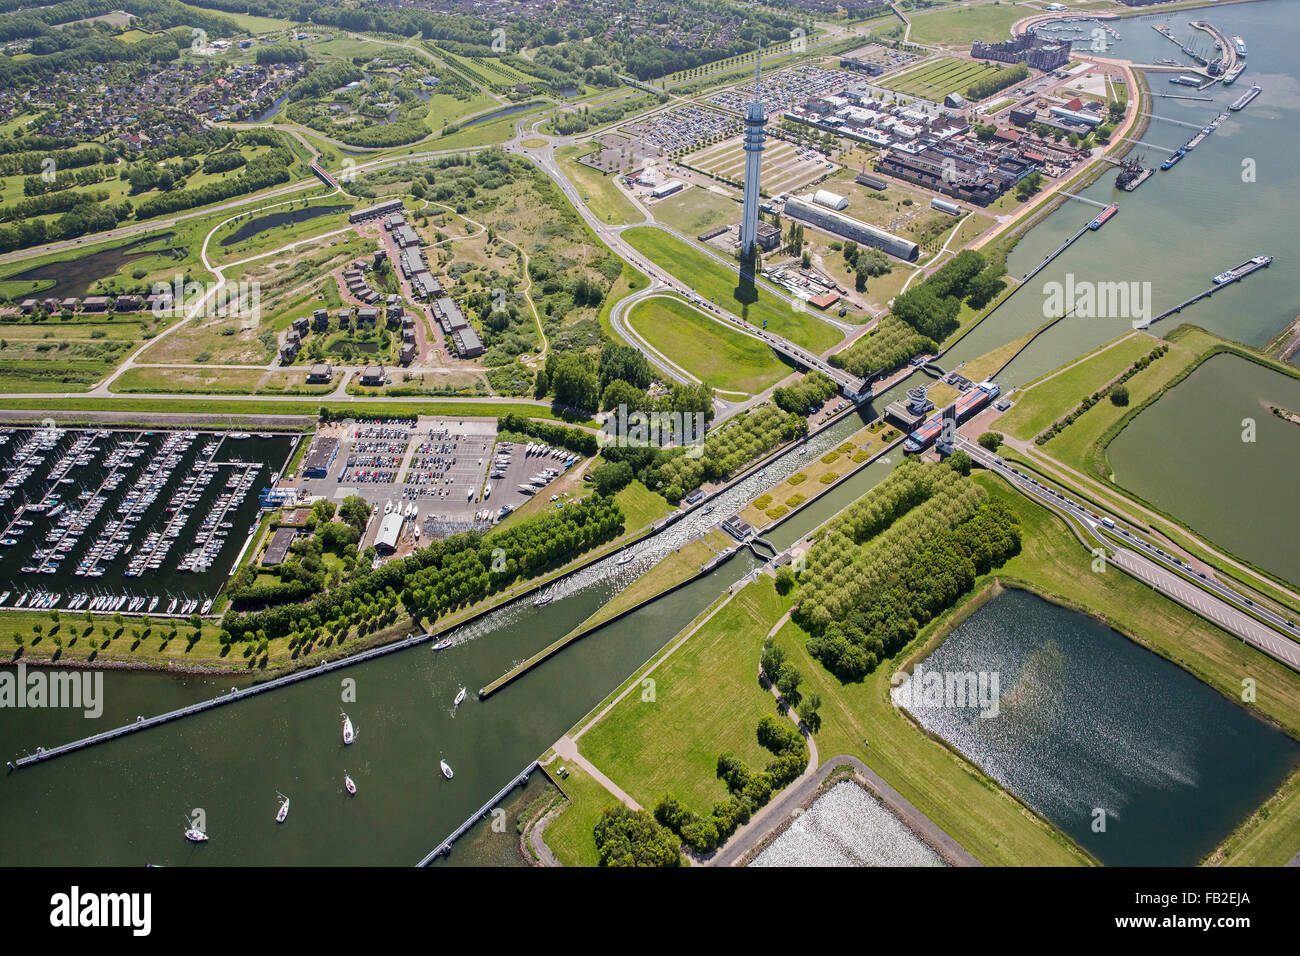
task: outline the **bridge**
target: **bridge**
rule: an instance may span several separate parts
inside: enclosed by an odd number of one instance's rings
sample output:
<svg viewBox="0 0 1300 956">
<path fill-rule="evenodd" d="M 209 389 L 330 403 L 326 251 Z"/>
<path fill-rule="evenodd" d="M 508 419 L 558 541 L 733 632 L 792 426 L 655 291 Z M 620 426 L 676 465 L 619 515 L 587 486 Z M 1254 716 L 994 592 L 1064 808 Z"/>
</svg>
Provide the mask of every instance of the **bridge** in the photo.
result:
<svg viewBox="0 0 1300 956">
<path fill-rule="evenodd" d="M 1141 116 L 1152 119 L 1175 124 L 1199 130 L 1206 124 L 1200 124 L 1158 115 L 1151 113 L 1142 113 Z"/>
<path fill-rule="evenodd" d="M 787 358 L 798 367 L 823 373 L 840 387 L 846 396 L 856 400 L 869 398 L 870 378 L 863 379 L 832 365 L 824 359 L 765 329 L 756 327 L 724 310 L 718 313 L 722 318 L 736 325 L 742 332 L 764 342 L 779 354 Z"/>
</svg>

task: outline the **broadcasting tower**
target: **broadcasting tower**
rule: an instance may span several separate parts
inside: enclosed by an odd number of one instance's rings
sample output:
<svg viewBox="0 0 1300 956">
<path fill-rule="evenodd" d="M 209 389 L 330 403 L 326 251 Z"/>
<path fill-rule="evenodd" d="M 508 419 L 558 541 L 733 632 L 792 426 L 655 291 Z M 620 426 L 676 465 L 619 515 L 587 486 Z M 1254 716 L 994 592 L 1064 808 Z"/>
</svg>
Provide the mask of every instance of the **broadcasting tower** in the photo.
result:
<svg viewBox="0 0 1300 956">
<path fill-rule="evenodd" d="M 756 65 L 754 97 L 749 104 L 745 118 L 744 149 L 746 156 L 742 221 L 740 229 L 741 260 L 752 261 L 757 249 L 757 233 L 760 198 L 760 173 L 761 155 L 764 144 L 764 128 L 767 122 L 766 112 L 761 98 L 761 49 L 760 45 Z"/>
</svg>

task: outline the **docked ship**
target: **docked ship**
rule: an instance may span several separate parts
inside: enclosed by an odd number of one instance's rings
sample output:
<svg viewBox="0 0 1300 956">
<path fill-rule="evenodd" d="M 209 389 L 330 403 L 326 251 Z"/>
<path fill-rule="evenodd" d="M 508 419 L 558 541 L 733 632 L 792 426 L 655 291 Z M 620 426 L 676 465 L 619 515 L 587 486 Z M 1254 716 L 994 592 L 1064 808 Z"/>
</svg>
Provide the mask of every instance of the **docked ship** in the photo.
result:
<svg viewBox="0 0 1300 956">
<path fill-rule="evenodd" d="M 1118 205 L 1112 203 L 1097 217 L 1093 221 L 1089 223 L 1089 229 L 1096 231 L 1100 229 L 1119 209 Z"/>
<path fill-rule="evenodd" d="M 1122 165 L 1115 184 L 1122 190 L 1132 192 L 1154 173 L 1153 169 L 1145 167 L 1134 161 L 1126 161 Z"/>
<path fill-rule="evenodd" d="M 1262 87 L 1256 84 L 1229 106 L 1229 110 L 1234 111 L 1238 111 L 1242 109 L 1252 101 L 1262 91 Z"/>
<path fill-rule="evenodd" d="M 1186 154 L 1186 149 L 1181 147 L 1168 158 L 1161 163 L 1160 170 L 1169 170 L 1180 161 Z"/>
<path fill-rule="evenodd" d="M 975 385 L 957 399 L 954 411 L 958 425 L 981 410 L 1000 394 L 1000 387 L 995 383 L 987 381 Z M 943 419 L 941 413 L 932 417 L 908 436 L 903 445 L 903 451 L 907 454 L 915 454 L 930 446 L 943 431 Z"/>
<path fill-rule="evenodd" d="M 1231 39 L 1235 47 L 1237 55 L 1241 57 L 1247 57 L 1247 48 L 1242 37 L 1239 35 L 1233 35 Z"/>
<path fill-rule="evenodd" d="M 1224 86 L 1232 85 L 1236 80 L 1244 71 L 1246 67 L 1246 63 L 1239 63 L 1226 74 L 1222 81 Z"/>
</svg>

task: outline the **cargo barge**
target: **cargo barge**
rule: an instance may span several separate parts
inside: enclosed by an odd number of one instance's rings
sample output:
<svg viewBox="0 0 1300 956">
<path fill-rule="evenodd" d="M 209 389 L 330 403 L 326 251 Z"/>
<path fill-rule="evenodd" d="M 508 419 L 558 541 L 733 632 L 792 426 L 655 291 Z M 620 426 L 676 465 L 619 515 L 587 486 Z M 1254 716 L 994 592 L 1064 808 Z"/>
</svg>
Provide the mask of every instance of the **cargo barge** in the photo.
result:
<svg viewBox="0 0 1300 956">
<path fill-rule="evenodd" d="M 1170 169 L 1180 161 L 1186 154 L 1186 149 L 1181 147 L 1168 158 L 1161 163 L 1160 169 L 1166 171 Z"/>
<path fill-rule="evenodd" d="M 1222 82 L 1224 86 L 1232 85 L 1236 80 L 1246 69 L 1246 63 L 1240 63 L 1229 71 L 1225 76 Z"/>
<path fill-rule="evenodd" d="M 995 383 L 986 381 L 975 385 L 957 399 L 955 406 L 956 423 L 960 424 L 981 410 L 1000 394 L 1000 387 Z M 916 454 L 929 447 L 940 435 L 943 429 L 942 413 L 932 417 L 908 436 L 903 445 L 904 454 Z"/>
<path fill-rule="evenodd" d="M 1089 223 L 1089 229 L 1096 231 L 1100 229 L 1119 209 L 1118 205 L 1112 203 L 1097 217 Z"/>
<path fill-rule="evenodd" d="M 1229 106 L 1229 110 L 1234 111 L 1238 111 L 1242 109 L 1257 97 L 1263 88 L 1258 85 L 1254 85 L 1252 88 L 1240 97 Z"/>
</svg>

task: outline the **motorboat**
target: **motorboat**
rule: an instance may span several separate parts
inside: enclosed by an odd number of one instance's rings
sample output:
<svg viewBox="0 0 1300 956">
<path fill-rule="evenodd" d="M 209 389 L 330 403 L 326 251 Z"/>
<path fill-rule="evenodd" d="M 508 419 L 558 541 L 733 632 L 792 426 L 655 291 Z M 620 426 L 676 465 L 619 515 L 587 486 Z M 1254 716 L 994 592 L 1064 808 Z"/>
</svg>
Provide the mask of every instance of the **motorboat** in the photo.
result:
<svg viewBox="0 0 1300 956">
<path fill-rule="evenodd" d="M 209 837 L 205 832 L 197 828 L 190 827 L 185 830 L 184 836 L 188 840 L 197 843 L 209 841 Z"/>
<path fill-rule="evenodd" d="M 534 600 L 533 605 L 537 607 L 542 607 L 548 605 L 553 599 L 553 594 L 549 592 L 540 596 Z"/>
<path fill-rule="evenodd" d="M 635 556 L 633 552 L 629 550 L 622 555 L 617 562 L 617 565 L 622 566 L 630 563 L 634 560 Z"/>
<path fill-rule="evenodd" d="M 444 650 L 452 646 L 453 641 L 449 638 L 445 638 L 433 644 L 431 649 L 434 651 L 439 651 Z"/>
<path fill-rule="evenodd" d="M 459 706 L 465 699 L 467 695 L 467 689 L 462 686 L 455 698 L 453 705 L 454 708 Z"/>
</svg>

